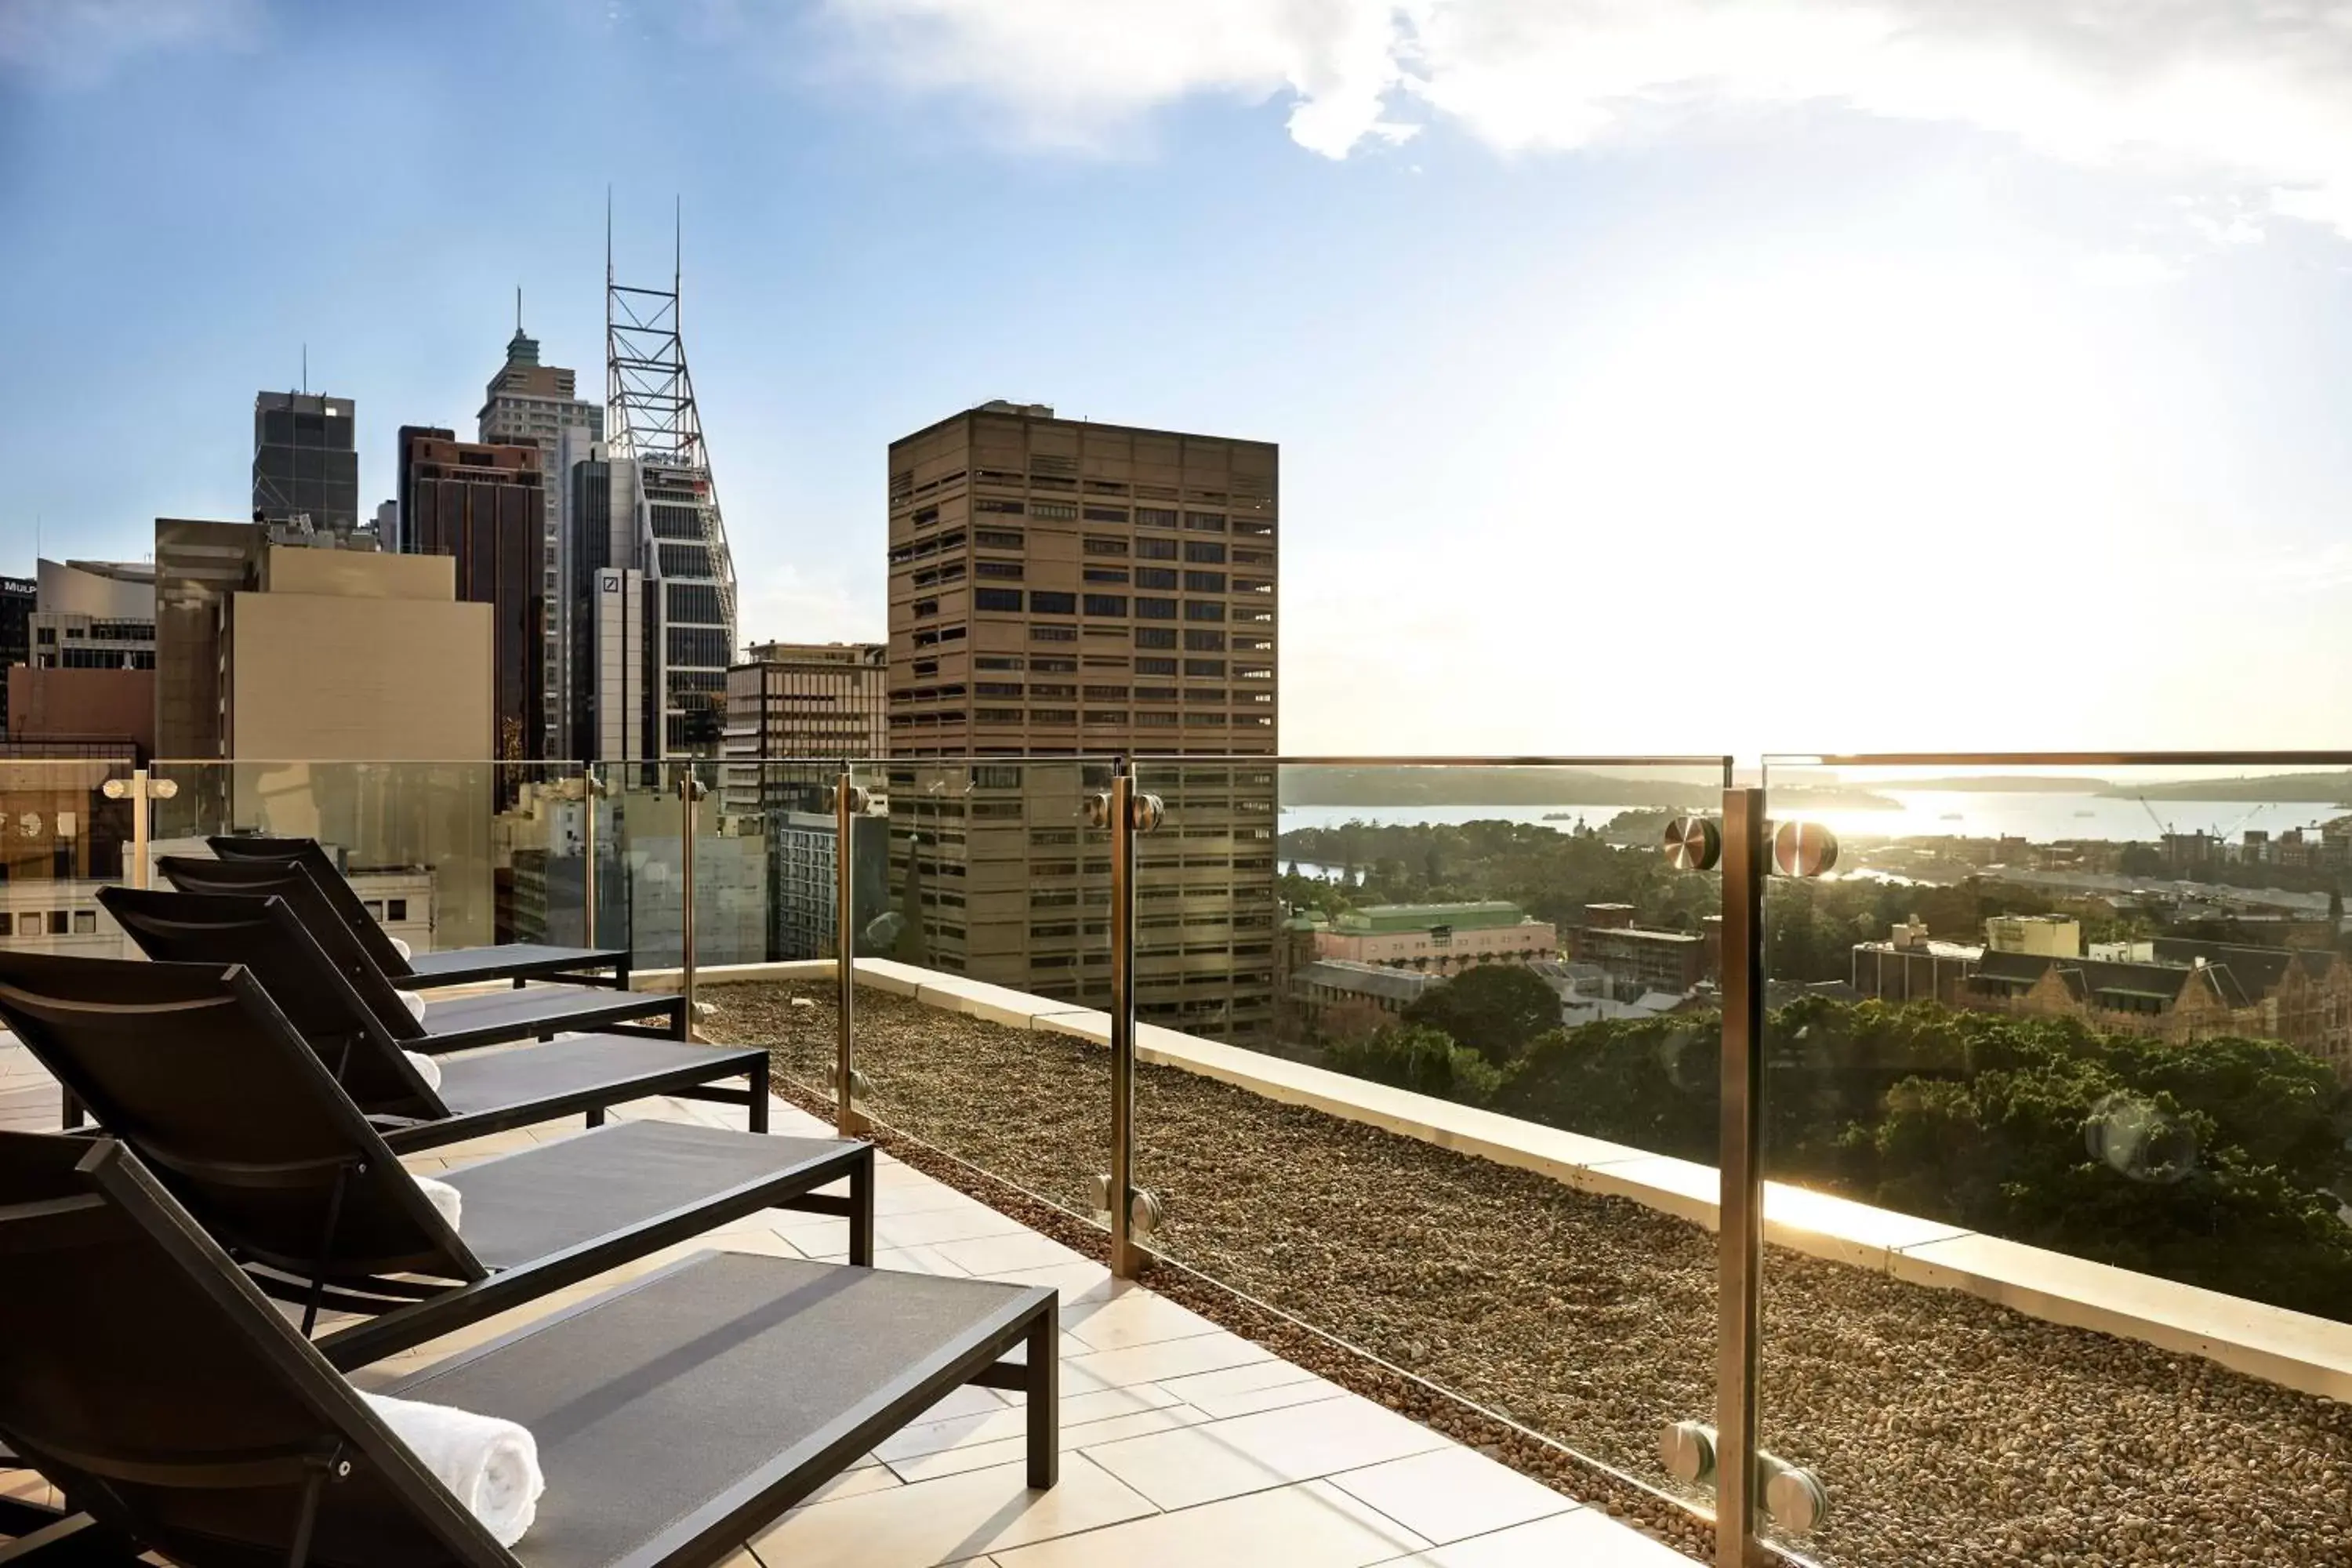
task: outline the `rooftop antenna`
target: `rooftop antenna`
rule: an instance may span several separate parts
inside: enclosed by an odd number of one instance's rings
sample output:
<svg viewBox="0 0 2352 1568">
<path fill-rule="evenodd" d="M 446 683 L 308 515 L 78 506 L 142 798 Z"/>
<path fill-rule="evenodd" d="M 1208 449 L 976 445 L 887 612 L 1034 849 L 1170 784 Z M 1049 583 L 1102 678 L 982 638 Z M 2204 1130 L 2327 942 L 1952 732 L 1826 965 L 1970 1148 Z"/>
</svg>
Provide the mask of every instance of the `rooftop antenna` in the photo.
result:
<svg viewBox="0 0 2352 1568">
<path fill-rule="evenodd" d="M 307 341 L 302 344 L 301 354 L 301 391 L 307 396 Z"/>
<path fill-rule="evenodd" d="M 522 332 L 523 327 L 522 300 L 522 289 L 519 284 L 516 292 L 517 323 L 517 331 L 519 335 Z"/>
</svg>

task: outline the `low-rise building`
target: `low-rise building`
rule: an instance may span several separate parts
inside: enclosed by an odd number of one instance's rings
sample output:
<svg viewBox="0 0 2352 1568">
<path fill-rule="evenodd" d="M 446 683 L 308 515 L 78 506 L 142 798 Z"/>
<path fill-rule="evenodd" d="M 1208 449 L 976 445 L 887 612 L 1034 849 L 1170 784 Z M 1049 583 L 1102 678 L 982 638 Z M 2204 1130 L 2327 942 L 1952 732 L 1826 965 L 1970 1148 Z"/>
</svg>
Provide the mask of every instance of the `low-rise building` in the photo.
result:
<svg viewBox="0 0 2352 1568">
<path fill-rule="evenodd" d="M 1551 923 L 1532 920 L 1517 905 L 1498 900 L 1469 903 L 1377 905 L 1343 912 L 1314 937 L 1316 956 L 1391 968 L 1410 968 L 1443 976 L 1483 962 L 1525 963 L 1556 955 L 1559 939 Z"/>
<path fill-rule="evenodd" d="M 1711 975 L 1707 973 L 1708 940 L 1699 932 L 1647 928 L 1628 924 L 1585 925 L 1570 932 L 1570 952 L 1577 961 L 1601 968 L 1622 984 L 1628 982 L 1644 990 L 1685 994 Z M 1715 951 L 1719 953 L 1719 937 Z"/>
<path fill-rule="evenodd" d="M 1931 939 L 1924 923 L 1915 918 L 1895 927 L 1887 940 L 1857 943 L 1852 951 L 1850 981 L 1857 994 L 1865 998 L 1895 1003 L 1932 1001 L 1954 1007 L 1967 1005 L 1968 983 L 1985 955 L 1984 946 Z"/>
<path fill-rule="evenodd" d="M 1990 917 L 1986 921 L 1986 947 L 1993 952 L 2057 957 L 2078 957 L 2082 951 L 2079 921 L 2071 917 L 2051 914 L 2005 914 Z"/>
<path fill-rule="evenodd" d="M 1381 964 L 1343 959 L 1318 959 L 1297 969 L 1291 976 L 1286 999 L 1310 1038 L 1320 1038 L 1333 1033 L 1346 1033 L 1348 1024 L 1359 1030 L 1393 1018 L 1432 987 L 1444 983 L 1439 975 Z"/>
<path fill-rule="evenodd" d="M 2095 1028 L 2149 1035 L 2180 1043 L 2227 1035 L 2279 1040 L 2326 1061 L 2340 1081 L 2352 1083 L 2352 965 L 2333 950 L 2256 946 L 2173 937 L 2090 943 L 2088 955 L 2019 951 L 1935 941 L 1916 920 L 1896 927 L 1887 941 L 1854 944 L 1851 984 L 1862 997 L 1890 1002 L 1933 1001 L 1948 1005 L 2037 1017 L 2074 1017 Z"/>
</svg>

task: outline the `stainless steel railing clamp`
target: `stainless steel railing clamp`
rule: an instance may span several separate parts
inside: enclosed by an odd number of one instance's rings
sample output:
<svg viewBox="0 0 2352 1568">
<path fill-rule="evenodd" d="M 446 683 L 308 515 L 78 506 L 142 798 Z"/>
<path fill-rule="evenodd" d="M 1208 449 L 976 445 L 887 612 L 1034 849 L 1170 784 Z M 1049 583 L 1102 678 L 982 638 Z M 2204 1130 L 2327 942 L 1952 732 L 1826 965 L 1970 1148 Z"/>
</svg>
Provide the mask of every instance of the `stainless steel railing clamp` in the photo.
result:
<svg viewBox="0 0 2352 1568">
<path fill-rule="evenodd" d="M 1829 1503 L 1826 1489 L 1813 1472 L 1759 1448 L 1755 1457 L 1767 1515 L 1777 1529 L 1788 1535 L 1804 1535 L 1818 1528 L 1827 1514 Z M 1663 1467 L 1678 1480 L 1690 1487 L 1713 1489 L 1716 1482 L 1717 1435 L 1712 1424 L 1685 1419 L 1670 1424 L 1661 1435 L 1659 1455 Z"/>
<path fill-rule="evenodd" d="M 1129 1225 L 1129 1235 L 1138 1238 L 1157 1234 L 1164 1225 L 1167 1211 L 1163 1201 L 1154 1190 L 1140 1186 L 1130 1186 Z M 1110 1209 L 1111 1177 L 1107 1172 L 1093 1177 L 1093 1207 L 1097 1219 L 1108 1225 Z"/>
</svg>

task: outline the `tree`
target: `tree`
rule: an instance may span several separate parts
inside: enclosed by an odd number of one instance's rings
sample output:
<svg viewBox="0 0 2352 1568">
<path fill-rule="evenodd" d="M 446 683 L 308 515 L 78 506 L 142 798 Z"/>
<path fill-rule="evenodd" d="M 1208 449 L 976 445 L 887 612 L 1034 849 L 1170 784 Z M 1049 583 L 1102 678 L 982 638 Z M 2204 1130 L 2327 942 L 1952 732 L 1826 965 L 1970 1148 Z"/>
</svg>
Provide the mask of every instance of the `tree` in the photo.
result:
<svg viewBox="0 0 2352 1568">
<path fill-rule="evenodd" d="M 1436 1028 L 1499 1068 L 1517 1059 L 1536 1037 L 1559 1027 L 1560 1001 L 1549 984 L 1530 971 L 1514 964 L 1475 965 L 1425 992 L 1402 1012 L 1405 1022 Z"/>
<path fill-rule="evenodd" d="M 1330 1066 L 1336 1070 L 1413 1091 L 1470 1103 L 1481 1103 L 1494 1093 L 1503 1076 L 1478 1053 L 1462 1046 L 1438 1029 L 1409 1025 L 1386 1026 L 1364 1039 L 1335 1043 L 1326 1054 Z"/>
</svg>

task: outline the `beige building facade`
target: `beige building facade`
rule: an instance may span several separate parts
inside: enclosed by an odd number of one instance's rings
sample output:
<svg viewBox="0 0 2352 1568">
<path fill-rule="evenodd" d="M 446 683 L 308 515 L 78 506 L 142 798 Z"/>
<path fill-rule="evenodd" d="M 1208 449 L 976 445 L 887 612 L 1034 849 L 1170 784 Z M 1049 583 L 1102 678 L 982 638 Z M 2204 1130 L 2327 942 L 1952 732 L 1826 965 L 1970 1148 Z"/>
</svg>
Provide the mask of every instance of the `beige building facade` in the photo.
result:
<svg viewBox="0 0 2352 1568">
<path fill-rule="evenodd" d="M 1045 405 L 992 402 L 894 441 L 888 451 L 888 791 L 899 941 L 940 966 L 1053 996 L 1097 1002 L 1108 998 L 1108 843 L 1079 820 L 1085 796 L 1106 784 L 1111 757 L 1134 757 L 1141 787 L 1166 802 L 1168 821 L 1138 847 L 1138 1012 L 1150 1021 L 1223 1037 L 1254 1038 L 1272 1029 L 1279 460 L 1274 443 L 1058 418 Z M 1063 763 L 1011 763 L 1023 755 L 1087 759 Z"/>
</svg>

